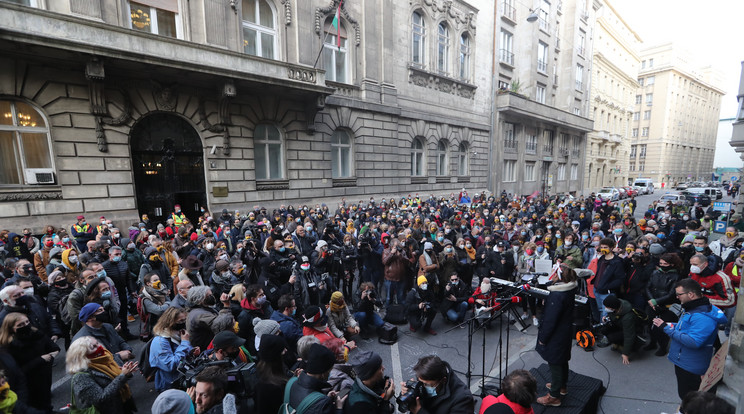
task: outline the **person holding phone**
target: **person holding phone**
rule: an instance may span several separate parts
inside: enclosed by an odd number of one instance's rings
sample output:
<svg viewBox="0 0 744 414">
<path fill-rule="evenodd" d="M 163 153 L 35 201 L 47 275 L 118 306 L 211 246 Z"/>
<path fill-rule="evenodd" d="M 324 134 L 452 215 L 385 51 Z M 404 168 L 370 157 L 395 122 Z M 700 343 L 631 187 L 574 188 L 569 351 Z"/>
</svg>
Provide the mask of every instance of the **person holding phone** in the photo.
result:
<svg viewBox="0 0 744 414">
<path fill-rule="evenodd" d="M 153 329 L 154 338 L 150 344 L 149 364 L 155 369 L 155 376 L 154 380 L 156 391 L 161 392 L 170 388 L 172 383 L 178 376 L 177 364 L 191 352 L 199 353 L 199 348 L 192 347 L 189 334 L 186 329 L 187 311 L 179 308 L 169 307 L 162 315 Z"/>
</svg>

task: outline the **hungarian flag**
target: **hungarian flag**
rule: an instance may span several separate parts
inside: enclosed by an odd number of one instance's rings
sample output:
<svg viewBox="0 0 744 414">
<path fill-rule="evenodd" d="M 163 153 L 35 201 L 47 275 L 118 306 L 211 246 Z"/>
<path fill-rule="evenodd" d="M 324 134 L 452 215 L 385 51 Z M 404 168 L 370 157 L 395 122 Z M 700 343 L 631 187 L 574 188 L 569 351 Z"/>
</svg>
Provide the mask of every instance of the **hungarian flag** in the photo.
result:
<svg viewBox="0 0 744 414">
<path fill-rule="evenodd" d="M 340 47 L 341 43 L 340 38 L 340 32 L 339 28 L 340 22 L 340 11 L 343 0 L 340 0 L 335 14 L 332 22 L 332 26 L 336 29 L 337 35 L 337 47 L 341 48 Z"/>
</svg>

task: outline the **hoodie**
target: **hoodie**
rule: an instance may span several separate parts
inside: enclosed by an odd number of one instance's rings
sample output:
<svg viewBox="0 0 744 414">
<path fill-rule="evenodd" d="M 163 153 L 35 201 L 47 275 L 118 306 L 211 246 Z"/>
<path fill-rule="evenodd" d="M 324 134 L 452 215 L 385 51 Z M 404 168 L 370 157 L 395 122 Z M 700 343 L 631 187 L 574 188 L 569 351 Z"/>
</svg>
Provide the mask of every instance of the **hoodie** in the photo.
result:
<svg viewBox="0 0 744 414">
<path fill-rule="evenodd" d="M 684 311 L 677 324 L 668 324 L 664 325 L 664 331 L 671 339 L 668 358 L 672 363 L 689 372 L 699 375 L 705 374 L 713 355 L 713 345 L 717 335 L 717 325 L 727 323 L 727 319 L 720 309 L 710 304 L 709 300 L 704 297 L 683 304 Z"/>
</svg>

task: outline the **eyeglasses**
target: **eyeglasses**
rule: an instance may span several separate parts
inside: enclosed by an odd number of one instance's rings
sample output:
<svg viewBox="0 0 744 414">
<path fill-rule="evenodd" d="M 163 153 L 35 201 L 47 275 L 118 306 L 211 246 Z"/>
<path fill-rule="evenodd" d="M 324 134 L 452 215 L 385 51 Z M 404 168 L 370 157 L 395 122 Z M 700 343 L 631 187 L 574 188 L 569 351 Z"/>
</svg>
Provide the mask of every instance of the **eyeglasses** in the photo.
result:
<svg viewBox="0 0 744 414">
<path fill-rule="evenodd" d="M 675 294 L 676 297 L 679 297 L 686 294 L 690 293 L 689 290 L 688 292 L 676 293 Z"/>
</svg>

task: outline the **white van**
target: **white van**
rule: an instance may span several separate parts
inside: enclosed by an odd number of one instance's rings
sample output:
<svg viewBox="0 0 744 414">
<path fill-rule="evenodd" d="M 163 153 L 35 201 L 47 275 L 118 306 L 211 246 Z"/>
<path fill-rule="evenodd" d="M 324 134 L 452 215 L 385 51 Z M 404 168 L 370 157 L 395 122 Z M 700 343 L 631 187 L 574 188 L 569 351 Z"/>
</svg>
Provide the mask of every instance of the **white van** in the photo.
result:
<svg viewBox="0 0 744 414">
<path fill-rule="evenodd" d="M 654 194 L 654 188 L 653 180 L 648 178 L 637 178 L 632 185 L 637 188 L 639 193 L 648 194 Z"/>
</svg>

